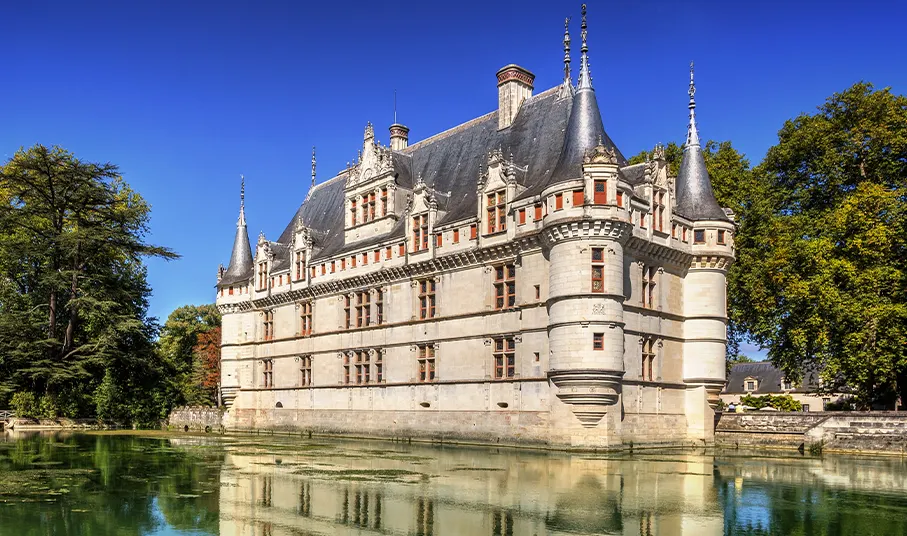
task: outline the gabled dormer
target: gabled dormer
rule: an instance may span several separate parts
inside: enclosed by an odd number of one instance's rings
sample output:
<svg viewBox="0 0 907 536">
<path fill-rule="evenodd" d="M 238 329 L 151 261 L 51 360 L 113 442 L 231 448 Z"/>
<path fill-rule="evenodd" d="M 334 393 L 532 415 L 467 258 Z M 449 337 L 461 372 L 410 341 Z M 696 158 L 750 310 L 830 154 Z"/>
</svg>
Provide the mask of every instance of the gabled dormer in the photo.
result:
<svg viewBox="0 0 907 536">
<path fill-rule="evenodd" d="M 270 282 L 271 274 L 271 267 L 274 257 L 274 252 L 272 251 L 271 244 L 265 237 L 264 233 L 260 233 L 258 238 L 254 263 L 254 284 L 253 286 L 255 294 L 268 293 L 272 286 Z"/>
<path fill-rule="evenodd" d="M 407 239 L 410 243 L 409 252 L 418 253 L 433 251 L 436 245 L 431 239 L 431 235 L 436 224 L 446 213 L 450 196 L 449 192 L 445 193 L 439 192 L 431 188 L 424 182 L 423 177 L 419 175 L 413 189 L 412 197 L 406 210 L 410 221 Z"/>
<path fill-rule="evenodd" d="M 293 236 L 293 240 L 290 252 L 291 256 L 291 267 L 290 271 L 292 279 L 294 283 L 309 280 L 307 267 L 313 253 L 314 237 L 315 231 L 306 225 L 301 217 L 296 219 Z"/>
<path fill-rule="evenodd" d="M 525 178 L 526 168 L 521 168 L 514 163 L 512 153 L 508 158 L 504 157 L 503 151 L 499 148 L 492 151 L 488 154 L 484 165 L 480 170 L 477 182 L 478 217 L 480 224 L 480 234 L 486 236 L 504 233 L 508 230 L 508 218 L 510 206 L 516 196 L 526 189 L 517 178 Z"/>
<path fill-rule="evenodd" d="M 398 207 L 402 206 L 406 193 L 399 190 L 397 180 L 400 171 L 396 169 L 394 151 L 376 141 L 372 124 L 368 123 L 365 130 L 363 146 L 357 162 L 348 171 L 345 193 L 346 216 L 345 221 L 345 242 L 350 243 L 387 233 L 391 230 L 399 217 Z M 398 158 L 409 158 L 402 155 Z"/>
</svg>

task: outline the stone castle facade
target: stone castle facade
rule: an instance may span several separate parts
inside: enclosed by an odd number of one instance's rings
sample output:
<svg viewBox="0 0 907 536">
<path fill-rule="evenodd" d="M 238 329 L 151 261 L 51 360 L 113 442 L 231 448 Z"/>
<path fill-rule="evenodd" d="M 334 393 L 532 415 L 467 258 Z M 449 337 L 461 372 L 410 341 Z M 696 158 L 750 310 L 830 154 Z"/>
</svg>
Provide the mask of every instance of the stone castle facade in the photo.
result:
<svg viewBox="0 0 907 536">
<path fill-rule="evenodd" d="M 495 111 L 409 146 L 406 126 L 391 125 L 389 146 L 381 145 L 369 123 L 358 161 L 323 183 L 314 183 L 302 205 L 276 241 L 260 236 L 252 252 L 242 206 L 229 267 L 219 270 L 216 303 L 223 314 L 222 385 L 227 428 L 270 428 L 360 435 L 548 445 L 556 447 L 615 448 L 625 444 L 703 444 L 713 438 L 713 407 L 725 382 L 726 322 L 726 273 L 733 256 L 733 216 L 715 202 L 699 145 L 691 70 L 689 126 L 680 173 L 672 178 L 660 147 L 648 162 L 630 165 L 605 131 L 588 68 L 584 12 L 581 70 L 575 87 L 569 69 L 569 35 L 565 34 L 565 80 L 560 86 L 533 95 L 534 74 L 513 64 L 497 72 L 499 107 Z"/>
</svg>

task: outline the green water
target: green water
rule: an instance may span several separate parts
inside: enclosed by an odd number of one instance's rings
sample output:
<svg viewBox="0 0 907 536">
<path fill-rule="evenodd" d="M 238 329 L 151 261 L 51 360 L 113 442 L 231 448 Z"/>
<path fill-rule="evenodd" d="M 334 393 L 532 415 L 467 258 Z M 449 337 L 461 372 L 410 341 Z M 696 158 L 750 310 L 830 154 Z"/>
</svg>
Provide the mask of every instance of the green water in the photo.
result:
<svg viewBox="0 0 907 536">
<path fill-rule="evenodd" d="M 439 447 L 382 442 L 318 440 L 263 436 L 213 436 L 162 434 L 7 434 L 0 433 L 0 536 L 100 535 L 190 535 L 297 536 L 323 534 L 435 536 L 450 535 L 580 535 L 593 534 L 650 535 L 907 535 L 907 459 L 825 455 L 819 458 L 786 453 L 696 452 L 667 452 L 626 455 L 559 454 L 504 449 Z"/>
</svg>

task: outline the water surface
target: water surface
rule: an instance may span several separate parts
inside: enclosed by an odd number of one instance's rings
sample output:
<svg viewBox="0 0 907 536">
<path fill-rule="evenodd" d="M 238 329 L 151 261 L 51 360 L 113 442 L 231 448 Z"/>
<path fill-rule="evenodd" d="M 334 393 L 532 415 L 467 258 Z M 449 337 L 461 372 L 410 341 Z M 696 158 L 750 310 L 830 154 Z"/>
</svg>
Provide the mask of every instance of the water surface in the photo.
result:
<svg viewBox="0 0 907 536">
<path fill-rule="evenodd" d="M 670 451 L 623 455 L 562 454 L 508 449 L 441 447 L 373 441 L 312 440 L 299 437 L 182 435 L 157 433 L 15 434 L 0 435 L 0 535 L 167 535 L 286 536 L 352 534 L 427 536 L 466 535 L 588 535 L 592 534 L 651 535 L 907 535 L 907 459 L 825 455 L 820 458 L 780 452 Z"/>
</svg>

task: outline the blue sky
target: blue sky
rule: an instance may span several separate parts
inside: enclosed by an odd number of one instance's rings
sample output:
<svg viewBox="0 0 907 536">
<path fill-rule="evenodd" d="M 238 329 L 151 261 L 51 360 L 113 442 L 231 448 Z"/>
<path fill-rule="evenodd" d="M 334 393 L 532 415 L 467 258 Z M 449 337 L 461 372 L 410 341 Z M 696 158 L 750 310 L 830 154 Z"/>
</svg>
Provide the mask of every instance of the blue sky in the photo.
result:
<svg viewBox="0 0 907 536">
<path fill-rule="evenodd" d="M 183 258 L 173 262 L 149 261 L 149 279 L 155 291 L 150 313 L 163 319 L 179 304 L 212 302 L 217 264 L 228 262 L 237 213 L 239 174 L 247 177 L 247 214 L 253 241 L 260 230 L 275 239 L 304 198 L 310 181 L 311 146 L 318 146 L 319 180 L 330 177 L 356 156 L 367 120 L 386 144 L 396 88 L 399 121 L 410 127 L 412 143 L 496 108 L 495 71 L 507 63 L 517 63 L 536 73 L 537 92 L 561 82 L 563 18 L 572 17 L 574 67 L 579 59 L 579 2 L 524 1 L 488 2 L 245 2 L 225 1 L 2 2 L 3 82 L 0 86 L 0 156 L 5 162 L 20 146 L 59 144 L 83 159 L 118 164 L 127 181 L 153 205 L 151 241 L 175 249 Z M 685 135 L 688 63 L 696 60 L 698 117 L 704 139 L 730 140 L 755 163 L 761 159 L 785 119 L 813 110 L 828 96 L 862 79 L 907 94 L 907 41 L 903 39 L 907 2 L 648 2 L 613 0 L 589 3 L 589 43 L 592 74 L 607 131 L 626 155 L 632 155 L 659 142 L 681 141 Z"/>
</svg>

